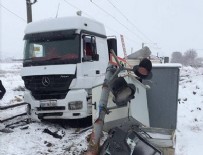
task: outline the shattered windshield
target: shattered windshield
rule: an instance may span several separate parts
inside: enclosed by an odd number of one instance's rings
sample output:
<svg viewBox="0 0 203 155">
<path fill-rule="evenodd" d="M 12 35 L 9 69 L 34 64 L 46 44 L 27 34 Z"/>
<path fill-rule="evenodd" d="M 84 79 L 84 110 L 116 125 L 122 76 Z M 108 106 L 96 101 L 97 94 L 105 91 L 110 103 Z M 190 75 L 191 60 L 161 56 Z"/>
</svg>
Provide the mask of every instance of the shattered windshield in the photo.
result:
<svg viewBox="0 0 203 155">
<path fill-rule="evenodd" d="M 25 35 L 26 44 L 25 42 L 24 59 L 24 65 L 39 65 L 66 64 L 74 64 L 80 61 L 80 46 L 79 35 L 72 33 L 75 31 L 66 31 L 64 32 L 54 32 L 34 34 L 26 36 Z"/>
</svg>

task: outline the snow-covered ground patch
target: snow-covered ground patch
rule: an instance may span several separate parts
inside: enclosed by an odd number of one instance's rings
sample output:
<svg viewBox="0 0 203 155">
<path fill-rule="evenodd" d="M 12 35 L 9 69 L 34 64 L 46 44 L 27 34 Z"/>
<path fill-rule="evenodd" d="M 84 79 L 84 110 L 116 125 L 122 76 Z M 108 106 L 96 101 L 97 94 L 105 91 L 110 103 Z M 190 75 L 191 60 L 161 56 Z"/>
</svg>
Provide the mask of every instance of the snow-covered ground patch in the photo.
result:
<svg viewBox="0 0 203 155">
<path fill-rule="evenodd" d="M 18 62 L 14 63 L 0 63 L 0 78 L 6 90 L 6 93 L 3 99 L 0 101 L 1 105 L 7 105 L 19 102 L 22 102 L 23 93 L 22 89 L 24 88 L 24 84 L 22 79 L 20 75 L 20 71 L 22 67 L 22 63 Z"/>
<path fill-rule="evenodd" d="M 177 133 L 176 131 L 177 137 L 176 154 L 179 155 L 202 155 L 203 137 L 203 68 L 199 68 L 197 69 L 190 67 L 183 67 L 180 71 L 179 97 L 178 112 L 178 116 Z"/>
<path fill-rule="evenodd" d="M 46 155 L 50 154 L 57 155 L 71 155 L 75 154 L 76 155 L 83 154 L 86 149 L 87 149 L 86 137 L 89 133 L 90 135 L 90 130 L 87 131 L 82 134 L 78 134 L 76 133 L 76 129 L 71 128 L 65 129 L 60 126 L 52 124 L 44 123 L 31 123 L 31 124 L 23 126 L 23 127 L 14 128 L 12 133 L 0 133 L 0 154 L 3 155 Z M 49 134 L 53 132 L 53 135 Z"/>
</svg>

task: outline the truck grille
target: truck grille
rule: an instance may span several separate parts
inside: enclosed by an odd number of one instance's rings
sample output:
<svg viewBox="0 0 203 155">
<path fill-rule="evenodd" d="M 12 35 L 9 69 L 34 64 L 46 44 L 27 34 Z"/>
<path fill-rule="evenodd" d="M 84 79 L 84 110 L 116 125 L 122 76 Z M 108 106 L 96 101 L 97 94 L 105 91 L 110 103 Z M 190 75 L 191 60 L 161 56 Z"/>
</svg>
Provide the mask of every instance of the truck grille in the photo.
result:
<svg viewBox="0 0 203 155">
<path fill-rule="evenodd" d="M 31 91 L 34 98 L 38 100 L 47 99 L 63 99 L 65 98 L 67 93 L 68 93 L 70 84 L 72 81 L 76 76 L 74 75 L 45 75 L 41 76 L 28 76 L 22 77 L 24 81 L 25 85 L 26 88 Z"/>
</svg>

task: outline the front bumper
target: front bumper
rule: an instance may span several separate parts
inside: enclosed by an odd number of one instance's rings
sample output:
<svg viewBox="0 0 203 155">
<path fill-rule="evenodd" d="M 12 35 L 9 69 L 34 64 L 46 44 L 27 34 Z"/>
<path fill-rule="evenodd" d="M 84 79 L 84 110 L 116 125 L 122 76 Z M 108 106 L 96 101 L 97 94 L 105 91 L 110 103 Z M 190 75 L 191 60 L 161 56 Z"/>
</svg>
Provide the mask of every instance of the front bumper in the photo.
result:
<svg viewBox="0 0 203 155">
<path fill-rule="evenodd" d="M 35 120 L 44 119 L 76 119 L 85 118 L 91 115 L 91 103 L 86 99 L 88 99 L 88 95 L 87 92 L 83 89 L 79 89 L 81 90 L 70 90 L 66 96 L 65 99 L 55 100 L 57 99 L 43 100 L 35 100 L 31 94 L 32 93 L 28 90 L 25 91 L 24 98 L 25 102 L 30 103 L 31 107 L 31 118 Z M 82 108 L 77 110 L 70 110 L 68 106 L 68 103 L 71 103 L 75 101 L 79 101 L 82 102 Z M 51 105 L 47 104 L 46 106 L 42 106 L 42 102 L 43 104 L 47 102 L 49 103 L 53 103 L 54 100 L 54 105 Z"/>
</svg>

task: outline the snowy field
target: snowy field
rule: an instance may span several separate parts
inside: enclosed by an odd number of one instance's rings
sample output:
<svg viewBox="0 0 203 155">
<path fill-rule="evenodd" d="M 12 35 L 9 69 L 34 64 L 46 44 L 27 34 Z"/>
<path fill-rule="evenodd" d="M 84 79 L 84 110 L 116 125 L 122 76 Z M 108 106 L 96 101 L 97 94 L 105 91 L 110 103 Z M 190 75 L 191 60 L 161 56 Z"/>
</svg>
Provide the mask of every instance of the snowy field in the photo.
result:
<svg viewBox="0 0 203 155">
<path fill-rule="evenodd" d="M 0 155 L 78 155 L 83 154 L 87 148 L 86 136 L 91 133 L 91 129 L 85 131 L 81 133 L 78 132 L 82 130 L 79 128 L 72 128 L 67 125 L 65 126 L 49 123 L 39 123 L 33 122 L 33 123 L 11 129 L 14 132 L 8 133 L 0 132 Z M 176 134 L 177 138 L 176 143 L 176 155 L 202 155 L 203 137 L 203 68 L 196 69 L 189 67 L 183 67 L 180 71 L 179 99 L 178 108 L 178 122 Z M 24 85 L 22 80 L 20 76 L 20 70 L 22 67 L 21 63 L 0 63 L 0 77 L 7 91 L 6 95 L 4 97 L 0 102 L 0 106 L 12 104 L 23 101 L 23 89 Z"/>
<path fill-rule="evenodd" d="M 203 142 L 203 68 L 196 69 L 189 67 L 183 67 L 181 70 L 181 74 L 179 88 L 179 93 L 178 122 L 178 126 L 176 134 L 177 134 L 177 155 L 201 155 L 203 154 L 202 150 Z"/>
</svg>

